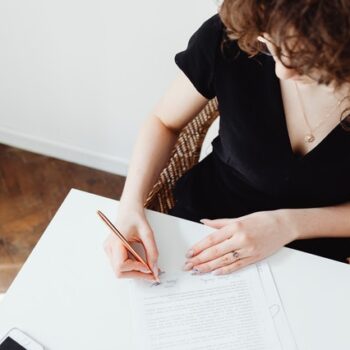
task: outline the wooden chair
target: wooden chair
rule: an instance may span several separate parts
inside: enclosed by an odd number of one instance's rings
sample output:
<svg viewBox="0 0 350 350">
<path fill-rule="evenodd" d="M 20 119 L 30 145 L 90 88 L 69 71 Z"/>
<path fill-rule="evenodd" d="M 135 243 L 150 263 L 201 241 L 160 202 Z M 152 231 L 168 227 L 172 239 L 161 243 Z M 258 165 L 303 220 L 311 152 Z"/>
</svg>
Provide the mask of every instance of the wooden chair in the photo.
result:
<svg viewBox="0 0 350 350">
<path fill-rule="evenodd" d="M 159 212 L 166 213 L 175 205 L 172 191 L 176 182 L 181 176 L 198 162 L 203 141 L 210 126 L 219 115 L 217 98 L 210 100 L 203 110 L 193 119 L 187 124 L 181 132 L 171 154 L 170 159 L 161 173 L 158 180 L 149 194 L 144 205 L 145 207 Z"/>
</svg>

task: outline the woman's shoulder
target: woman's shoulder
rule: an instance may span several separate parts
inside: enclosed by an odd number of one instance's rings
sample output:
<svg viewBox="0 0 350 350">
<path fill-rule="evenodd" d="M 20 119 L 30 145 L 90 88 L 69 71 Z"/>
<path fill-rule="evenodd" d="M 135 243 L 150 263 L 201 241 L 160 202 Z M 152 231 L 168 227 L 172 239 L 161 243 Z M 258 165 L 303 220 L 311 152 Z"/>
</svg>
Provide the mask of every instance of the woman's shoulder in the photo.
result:
<svg viewBox="0 0 350 350">
<path fill-rule="evenodd" d="M 203 22 L 203 24 L 199 27 L 198 31 L 204 34 L 202 35 L 205 36 L 209 37 L 213 35 L 214 34 L 222 34 L 224 31 L 225 27 L 219 15 L 220 14 L 215 14 Z"/>
<path fill-rule="evenodd" d="M 219 57 L 225 61 L 232 63 L 232 61 L 238 61 L 242 59 L 246 60 L 250 56 L 239 47 L 237 39 L 233 39 L 229 38 L 226 32 L 226 28 L 224 24 L 221 19 L 219 14 L 215 14 L 202 23 L 202 24 L 195 33 L 191 37 L 190 41 L 199 48 L 206 49 L 214 55 Z"/>
<path fill-rule="evenodd" d="M 218 56 L 223 60 L 231 62 L 240 58 L 247 58 L 247 55 L 239 48 L 237 40 L 233 39 L 229 39 L 226 33 L 226 28 L 219 15 L 220 14 L 215 14 L 203 22 L 199 27 L 192 35 L 189 40 L 187 49 L 193 53 L 198 53 L 212 60 L 217 61 Z"/>
<path fill-rule="evenodd" d="M 214 47 L 218 47 L 224 35 L 224 26 L 218 14 L 216 14 L 204 21 L 192 35 L 189 41 L 189 46 L 195 46 L 204 49 L 204 48 L 211 49 Z"/>
</svg>

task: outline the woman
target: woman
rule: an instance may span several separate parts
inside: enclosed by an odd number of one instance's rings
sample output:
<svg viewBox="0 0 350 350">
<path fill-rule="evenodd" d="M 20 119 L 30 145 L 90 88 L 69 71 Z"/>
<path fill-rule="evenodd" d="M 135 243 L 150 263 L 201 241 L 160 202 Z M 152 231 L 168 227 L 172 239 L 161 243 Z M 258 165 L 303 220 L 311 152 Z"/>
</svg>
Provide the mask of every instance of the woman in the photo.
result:
<svg viewBox="0 0 350 350">
<path fill-rule="evenodd" d="M 143 203 L 169 157 L 180 131 L 215 95 L 218 99 L 220 112 L 220 134 L 213 142 L 213 152 L 184 175 L 177 183 L 174 193 L 176 204 L 169 214 L 206 224 L 213 228 L 213 233 L 193 246 L 184 258 L 184 269 L 219 274 L 229 273 L 269 256 L 285 245 L 344 262 L 350 254 L 350 190 L 348 183 L 350 176 L 350 137 L 346 115 L 350 105 L 350 2 L 334 0 L 318 1 L 280 1 L 226 0 L 221 6 L 218 14 L 206 21 L 191 38 L 186 50 L 177 54 L 175 60 L 180 69 L 180 73 L 146 120 L 137 140 L 120 204 L 117 224 L 130 241 L 141 241 L 145 248 L 148 261 L 156 277 L 158 252 L 152 230 L 145 217 Z M 110 234 L 105 243 L 105 248 L 117 277 L 153 279 L 152 274 L 139 263 L 128 258 L 126 250 L 114 236 Z"/>
</svg>

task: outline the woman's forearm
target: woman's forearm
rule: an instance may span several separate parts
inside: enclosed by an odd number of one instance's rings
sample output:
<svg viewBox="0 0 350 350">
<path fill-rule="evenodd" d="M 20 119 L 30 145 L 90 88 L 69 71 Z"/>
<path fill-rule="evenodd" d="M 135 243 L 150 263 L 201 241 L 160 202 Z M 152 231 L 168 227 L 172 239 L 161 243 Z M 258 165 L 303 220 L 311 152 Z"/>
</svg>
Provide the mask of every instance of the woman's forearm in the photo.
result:
<svg viewBox="0 0 350 350">
<path fill-rule="evenodd" d="M 325 207 L 315 208 L 289 209 L 281 209 L 286 217 L 289 225 L 294 232 L 293 236 L 297 239 L 303 239 L 327 237 L 350 237 L 350 201 L 339 205 Z"/>
<path fill-rule="evenodd" d="M 143 124 L 140 129 L 134 148 L 125 184 L 121 198 L 121 202 L 131 203 L 135 205 L 143 206 L 148 194 L 157 180 L 161 171 L 164 167 L 169 159 L 173 148 L 178 138 L 178 132 L 172 130 L 165 126 L 158 117 L 151 115 Z"/>
</svg>

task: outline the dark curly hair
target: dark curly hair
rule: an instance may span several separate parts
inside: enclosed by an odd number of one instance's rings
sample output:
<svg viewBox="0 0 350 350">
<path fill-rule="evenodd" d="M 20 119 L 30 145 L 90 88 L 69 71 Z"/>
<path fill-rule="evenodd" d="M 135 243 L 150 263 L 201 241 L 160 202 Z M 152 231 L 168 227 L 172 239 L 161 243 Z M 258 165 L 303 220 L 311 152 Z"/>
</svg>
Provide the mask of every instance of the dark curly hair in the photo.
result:
<svg viewBox="0 0 350 350">
<path fill-rule="evenodd" d="M 318 84 L 334 84 L 335 89 L 339 88 L 346 83 L 350 83 L 350 0 L 224 0 L 219 9 L 219 15 L 225 27 L 226 41 L 237 40 L 238 47 L 252 57 L 261 52 L 261 43 L 256 38 L 264 32 L 270 35 L 276 47 L 276 54 L 279 60 L 285 67 L 294 69 L 301 75 L 309 76 L 316 80 Z M 343 117 L 350 108 L 346 108 L 341 114 L 340 120 L 344 128 L 350 129 L 350 116 Z M 318 71 L 316 79 L 313 72 Z M 283 48 L 283 55 L 280 49 Z"/>
</svg>

